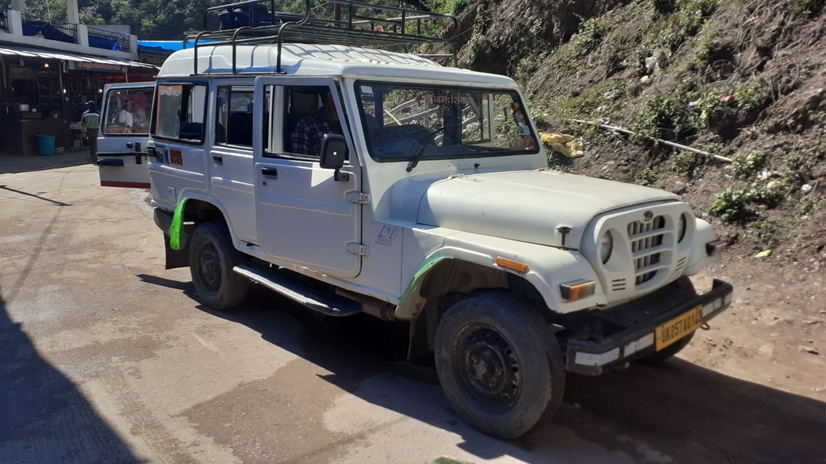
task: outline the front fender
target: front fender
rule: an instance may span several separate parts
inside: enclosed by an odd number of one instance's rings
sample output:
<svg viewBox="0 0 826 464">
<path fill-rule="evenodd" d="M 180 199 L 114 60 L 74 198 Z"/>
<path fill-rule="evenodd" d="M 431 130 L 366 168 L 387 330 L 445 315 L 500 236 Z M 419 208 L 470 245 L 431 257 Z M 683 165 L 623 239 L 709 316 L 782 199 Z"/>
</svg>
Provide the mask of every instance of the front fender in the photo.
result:
<svg viewBox="0 0 826 464">
<path fill-rule="evenodd" d="M 696 274 L 709 265 L 720 260 L 721 258 L 720 254 L 708 254 L 707 244 L 711 243 L 717 240 L 717 236 L 712 227 L 709 223 L 701 219 L 696 219 L 696 230 L 690 256 L 684 272 L 685 275 L 692 275 Z"/>
<path fill-rule="evenodd" d="M 580 310 L 606 303 L 606 299 L 596 276 L 587 260 L 578 252 L 541 245 L 525 243 L 501 238 L 467 233 L 456 233 L 445 237 L 443 246 L 431 253 L 422 260 L 409 280 L 396 311 L 396 317 L 408 320 L 416 318 L 424 307 L 426 300 L 421 291 L 428 275 L 441 263 L 448 259 L 476 264 L 496 271 L 509 273 L 524 279 L 535 288 L 550 310 L 559 313 L 566 313 Z M 596 288 L 594 295 L 575 301 L 564 300 L 561 293 L 560 284 L 579 280 L 590 280 L 595 282 Z M 528 270 L 523 273 L 500 267 L 495 263 L 498 256 L 527 264 Z"/>
</svg>

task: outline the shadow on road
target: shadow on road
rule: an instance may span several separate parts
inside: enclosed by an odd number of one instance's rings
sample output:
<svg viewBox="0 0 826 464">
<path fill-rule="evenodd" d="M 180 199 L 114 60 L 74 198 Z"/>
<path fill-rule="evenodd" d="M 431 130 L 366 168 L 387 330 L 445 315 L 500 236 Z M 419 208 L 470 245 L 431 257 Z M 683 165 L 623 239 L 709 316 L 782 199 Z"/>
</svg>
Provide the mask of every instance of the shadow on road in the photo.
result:
<svg viewBox="0 0 826 464">
<path fill-rule="evenodd" d="M 14 174 L 75 166 L 87 165 L 90 164 L 86 160 L 88 153 L 84 151 L 82 152 L 74 152 L 61 154 L 57 154 L 52 156 L 18 156 L 6 154 L 0 154 L 0 174 Z"/>
<path fill-rule="evenodd" d="M 10 319 L 5 301 L 0 297 L 0 416 L 0 463 L 56 463 L 60 462 L 91 463 L 128 463 L 141 462 L 104 419 L 98 416 L 95 410 L 71 381 L 40 356 L 21 326 Z"/>
<path fill-rule="evenodd" d="M 610 373 L 599 377 L 569 376 L 564 405 L 553 422 L 519 440 L 509 443 L 492 440 L 465 426 L 451 409 L 440 389 L 432 360 L 416 363 L 406 362 L 407 328 L 405 324 L 389 324 L 368 316 L 334 319 L 320 317 L 260 287 L 256 287 L 241 310 L 227 313 L 201 309 L 259 332 L 263 338 L 333 373 L 322 377 L 338 387 L 368 402 L 461 435 L 465 441 L 460 447 L 482 459 L 492 459 L 505 455 L 529 462 L 545 462 L 567 446 L 571 436 L 626 453 L 643 462 L 720 462 L 812 463 L 826 461 L 826 405 L 822 402 L 723 375 L 675 358 L 659 366 L 635 365 L 629 370 Z M 296 338 L 272 313 L 273 308 L 285 308 L 300 324 L 303 332 Z M 374 379 L 389 376 L 409 380 L 392 383 L 392 391 L 375 387 Z M 441 412 L 434 414 L 434 404 L 441 404 Z"/>
</svg>

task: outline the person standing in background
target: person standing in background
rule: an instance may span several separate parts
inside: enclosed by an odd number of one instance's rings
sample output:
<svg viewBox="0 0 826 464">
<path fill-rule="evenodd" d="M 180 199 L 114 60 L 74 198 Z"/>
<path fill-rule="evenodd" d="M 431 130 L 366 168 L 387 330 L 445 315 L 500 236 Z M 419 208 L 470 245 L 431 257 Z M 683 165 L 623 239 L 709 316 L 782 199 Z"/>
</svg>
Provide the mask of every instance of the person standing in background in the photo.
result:
<svg viewBox="0 0 826 464">
<path fill-rule="evenodd" d="M 97 161 L 97 140 L 100 123 L 100 113 L 98 112 L 94 101 L 89 101 L 87 104 L 87 109 L 82 115 L 81 119 L 82 137 L 87 139 L 89 147 L 89 155 L 86 160 L 96 166 Z"/>
</svg>

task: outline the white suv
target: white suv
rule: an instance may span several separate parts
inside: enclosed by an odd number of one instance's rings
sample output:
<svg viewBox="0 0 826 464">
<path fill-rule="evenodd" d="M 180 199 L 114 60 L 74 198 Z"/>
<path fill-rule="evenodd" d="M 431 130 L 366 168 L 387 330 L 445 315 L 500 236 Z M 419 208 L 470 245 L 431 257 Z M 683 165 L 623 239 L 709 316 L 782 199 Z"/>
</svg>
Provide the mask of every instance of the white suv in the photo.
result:
<svg viewBox="0 0 826 464">
<path fill-rule="evenodd" d="M 359 47 L 355 45 L 408 40 L 412 27 L 390 30 L 411 18 L 453 21 L 447 17 L 391 8 L 394 15 L 366 21 L 358 3 L 339 0 L 344 14 L 334 24 L 262 10 L 239 14 L 265 3 L 247 2 L 210 9 L 222 17 L 219 29 L 198 36 L 193 47 L 174 53 L 162 67 L 154 89 L 147 165 L 156 222 L 166 235 L 167 267 L 189 266 L 198 298 L 213 309 L 226 310 L 241 305 L 251 282 L 264 285 L 318 312 L 337 317 L 363 312 L 384 319 L 410 322 L 410 357 L 433 354 L 444 391 L 460 415 L 478 429 L 505 439 L 521 436 L 552 416 L 562 400 L 566 372 L 596 375 L 640 359 L 665 359 L 683 348 L 697 330 L 731 303 L 732 286 L 717 280 L 705 294 L 698 295 L 687 278 L 718 258 L 725 245 L 675 194 L 643 187 L 567 174 L 548 169 L 547 158 L 517 85 L 510 78 L 441 66 L 424 57 Z M 325 134 L 318 153 L 296 153 L 292 134 L 301 118 L 318 118 L 322 99 L 330 91 L 341 134 Z M 321 37 L 328 28 L 340 45 L 290 42 Z M 125 168 L 103 158 L 100 174 L 104 180 Z M 227 13 L 264 23 L 233 29 Z"/>
</svg>

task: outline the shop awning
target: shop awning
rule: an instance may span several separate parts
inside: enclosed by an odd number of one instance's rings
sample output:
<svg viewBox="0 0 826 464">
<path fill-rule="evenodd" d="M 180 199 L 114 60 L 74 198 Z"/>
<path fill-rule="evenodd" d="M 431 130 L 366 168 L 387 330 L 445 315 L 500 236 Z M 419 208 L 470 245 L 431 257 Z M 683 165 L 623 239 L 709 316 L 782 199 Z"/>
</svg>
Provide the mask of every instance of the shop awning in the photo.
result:
<svg viewBox="0 0 826 464">
<path fill-rule="evenodd" d="M 69 69 L 73 70 L 107 72 L 121 72 L 125 73 L 130 68 L 137 71 L 148 72 L 154 72 L 159 69 L 157 66 L 136 61 L 108 59 L 99 57 L 94 57 L 86 55 L 81 55 L 25 48 L 12 48 L 0 47 L 0 55 L 7 56 L 18 56 L 24 58 L 34 58 L 58 60 L 66 60 L 69 64 Z"/>
</svg>

